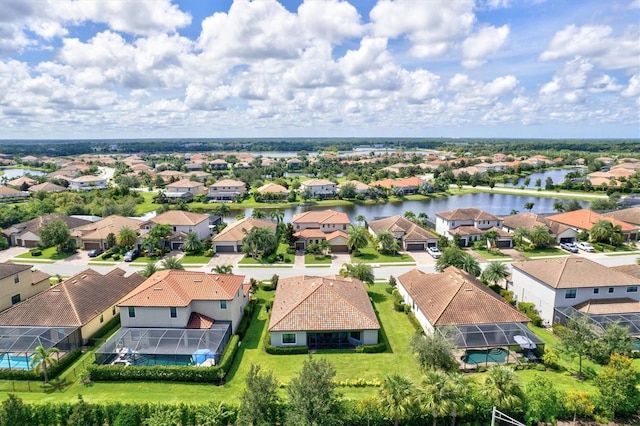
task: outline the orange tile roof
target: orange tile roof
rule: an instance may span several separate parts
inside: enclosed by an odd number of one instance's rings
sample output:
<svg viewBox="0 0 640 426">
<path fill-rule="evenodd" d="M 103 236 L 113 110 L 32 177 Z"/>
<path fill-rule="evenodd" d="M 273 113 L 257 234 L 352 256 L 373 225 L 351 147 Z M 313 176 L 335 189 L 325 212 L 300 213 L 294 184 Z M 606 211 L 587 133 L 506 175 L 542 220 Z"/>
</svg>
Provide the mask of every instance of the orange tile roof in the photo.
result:
<svg viewBox="0 0 640 426">
<path fill-rule="evenodd" d="M 628 298 L 614 298 L 612 299 L 591 299 L 573 306 L 578 311 L 592 315 L 622 314 L 631 313 L 640 313 L 640 304 L 638 301 Z"/>
<path fill-rule="evenodd" d="M 363 283 L 359 280 L 337 276 L 320 277 L 316 276 L 299 276 L 281 279 L 278 285 L 273 305 L 269 327 L 269 331 L 327 331 L 350 330 L 378 330 L 380 326 Z"/>
<path fill-rule="evenodd" d="M 269 183 L 259 187 L 257 191 L 262 194 L 267 193 L 271 193 L 276 194 L 281 193 L 288 194 L 289 190 L 283 186 L 273 183 Z"/>
<path fill-rule="evenodd" d="M 457 268 L 450 266 L 441 273 L 428 273 L 415 269 L 398 276 L 398 283 L 404 287 L 431 325 L 435 326 L 483 324 L 515 322 L 529 322 L 528 317 L 517 310 L 475 277 Z"/>
<path fill-rule="evenodd" d="M 325 235 L 327 241 L 331 241 L 337 238 L 341 238 L 340 237 L 347 239 L 348 238 L 348 234 L 346 232 L 339 230 L 337 230 Z"/>
<path fill-rule="evenodd" d="M 241 275 L 222 275 L 191 271 L 175 270 L 164 270 L 157 272 L 120 300 L 117 306 L 156 307 L 186 307 L 194 300 L 233 300 L 242 286 L 245 277 Z"/>
<path fill-rule="evenodd" d="M 578 210 L 562 213 L 556 215 L 548 216 L 547 219 L 581 229 L 590 230 L 594 224 L 600 220 L 605 220 L 609 221 L 614 225 L 620 225 L 622 232 L 628 232 L 636 230 L 638 228 L 630 224 L 598 213 L 587 209 Z"/>
<path fill-rule="evenodd" d="M 212 325 L 213 325 L 215 321 L 209 317 L 202 314 L 193 311 L 190 315 L 186 328 L 189 329 L 210 329 Z"/>
<path fill-rule="evenodd" d="M 209 216 L 202 214 L 179 210 L 169 210 L 160 214 L 151 219 L 152 222 L 159 224 L 163 224 L 179 226 L 183 226 L 196 225 L 209 220 Z"/>
<path fill-rule="evenodd" d="M 350 221 L 346 213 L 333 210 L 324 210 L 320 211 L 309 211 L 293 215 L 293 223 L 297 223 L 342 224 L 349 224 Z"/>
<path fill-rule="evenodd" d="M 308 228 L 294 233 L 294 236 L 303 238 L 307 239 L 312 238 L 320 238 L 325 239 L 327 235 L 327 234 L 316 228 Z"/>
<path fill-rule="evenodd" d="M 403 232 L 404 234 L 403 239 L 409 241 L 430 240 L 436 240 L 439 238 L 424 228 L 409 220 L 401 216 L 398 215 L 372 221 L 368 223 L 369 227 L 376 233 L 386 230 L 392 232 Z"/>
</svg>

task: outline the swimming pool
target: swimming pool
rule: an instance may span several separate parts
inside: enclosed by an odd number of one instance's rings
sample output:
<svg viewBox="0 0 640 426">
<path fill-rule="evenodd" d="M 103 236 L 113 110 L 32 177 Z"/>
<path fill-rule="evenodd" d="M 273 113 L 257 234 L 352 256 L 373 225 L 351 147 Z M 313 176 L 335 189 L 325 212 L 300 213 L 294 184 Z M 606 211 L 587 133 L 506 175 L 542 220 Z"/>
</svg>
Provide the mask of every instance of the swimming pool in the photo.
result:
<svg viewBox="0 0 640 426">
<path fill-rule="evenodd" d="M 135 354 L 130 360 L 132 365 L 141 366 L 152 366 L 156 365 L 177 366 L 183 366 L 194 365 L 190 355 L 164 355 L 160 354 L 154 355 L 145 355 Z"/>
<path fill-rule="evenodd" d="M 494 348 L 486 350 L 467 350 L 465 354 L 462 357 L 462 361 L 468 364 L 479 364 L 489 362 L 504 363 L 508 355 L 508 351 L 502 348 Z"/>
<path fill-rule="evenodd" d="M 23 370 L 29 370 L 32 368 L 31 363 L 32 357 L 33 359 L 33 354 L 28 356 L 15 356 L 5 353 L 0 356 L 0 368 L 5 369 L 9 369 L 16 370 L 18 369 Z"/>
</svg>

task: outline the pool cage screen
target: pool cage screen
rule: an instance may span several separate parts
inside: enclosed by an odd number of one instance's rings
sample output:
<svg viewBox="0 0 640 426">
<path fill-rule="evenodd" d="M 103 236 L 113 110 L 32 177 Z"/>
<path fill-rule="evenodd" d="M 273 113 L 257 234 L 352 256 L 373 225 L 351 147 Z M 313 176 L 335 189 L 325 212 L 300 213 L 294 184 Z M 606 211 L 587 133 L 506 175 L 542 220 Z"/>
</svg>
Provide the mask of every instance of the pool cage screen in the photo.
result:
<svg viewBox="0 0 640 426">
<path fill-rule="evenodd" d="M 471 348 L 480 349 L 506 347 L 519 344 L 515 341 L 515 336 L 524 336 L 537 346 L 544 343 L 522 323 L 493 323 L 491 324 L 465 325 L 441 326 L 436 328 L 439 333 L 453 341 L 456 346 L 461 349 L 467 349 Z"/>
<path fill-rule="evenodd" d="M 96 351 L 96 363 L 103 364 L 147 366 L 160 365 L 210 365 L 217 364 L 231 336 L 231 323 L 217 322 L 209 329 L 132 328 L 122 328 L 118 332 Z"/>
<path fill-rule="evenodd" d="M 565 307 L 563 308 L 556 308 L 554 322 L 567 326 L 566 325 L 572 317 L 588 316 L 592 323 L 602 330 L 609 324 L 617 321 L 620 326 L 627 327 L 629 328 L 629 333 L 633 336 L 640 337 L 640 313 L 606 314 L 586 314 L 572 307 Z"/>
<path fill-rule="evenodd" d="M 29 370 L 33 369 L 31 362 L 37 347 L 42 346 L 45 350 L 54 347 L 58 348 L 59 352 L 53 355 L 57 360 L 61 359 L 70 352 L 82 345 L 82 340 L 80 329 L 76 327 L 41 327 L 19 326 L 0 326 L 0 368 L 14 370 Z"/>
</svg>

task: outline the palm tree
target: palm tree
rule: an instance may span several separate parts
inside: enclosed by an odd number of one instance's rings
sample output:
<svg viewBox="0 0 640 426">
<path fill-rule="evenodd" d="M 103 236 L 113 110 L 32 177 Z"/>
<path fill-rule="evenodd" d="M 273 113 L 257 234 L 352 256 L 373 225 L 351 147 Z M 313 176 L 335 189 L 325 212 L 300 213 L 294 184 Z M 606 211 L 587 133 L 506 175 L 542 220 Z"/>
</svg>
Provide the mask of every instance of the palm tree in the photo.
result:
<svg viewBox="0 0 640 426">
<path fill-rule="evenodd" d="M 48 349 L 46 349 L 42 346 L 37 346 L 31 360 L 31 366 L 36 370 L 42 370 L 44 375 L 44 383 L 48 383 L 48 369 L 52 366 L 58 361 L 57 356 L 55 357 L 51 356 L 54 354 L 58 354 L 60 350 L 56 347 L 51 347 Z"/>
<path fill-rule="evenodd" d="M 277 224 L 281 224 L 282 223 L 284 218 L 284 214 L 281 210 L 277 209 L 276 210 L 272 210 L 270 213 L 270 217 L 271 219 L 276 221 Z"/>
<path fill-rule="evenodd" d="M 184 250 L 188 253 L 197 253 L 203 250 L 203 244 L 198 235 L 194 232 L 187 232 L 186 239 L 183 245 Z"/>
<path fill-rule="evenodd" d="M 404 218 L 408 219 L 409 220 L 414 221 L 416 217 L 415 213 L 412 211 L 405 211 L 404 214 Z"/>
<path fill-rule="evenodd" d="M 253 258 L 257 258 L 260 253 L 264 255 L 269 255 L 277 250 L 277 245 L 278 243 L 275 235 L 271 229 L 264 227 L 254 227 L 246 234 L 242 241 L 243 244 L 242 249 L 244 253 L 250 254 Z"/>
<path fill-rule="evenodd" d="M 161 263 L 161 267 L 166 270 L 184 270 L 184 267 L 180 261 L 177 257 L 170 256 L 170 257 L 165 258 Z"/>
<path fill-rule="evenodd" d="M 366 229 L 362 226 L 351 226 L 348 234 L 347 245 L 349 249 L 359 254 L 359 250 L 365 247 L 369 244 L 369 240 L 368 235 Z"/>
<path fill-rule="evenodd" d="M 387 230 L 383 230 L 376 235 L 375 242 L 377 247 L 379 251 L 386 252 L 391 251 L 394 241 L 397 241 L 395 237 L 391 232 Z"/>
<path fill-rule="evenodd" d="M 482 274 L 482 277 L 486 280 L 496 285 L 502 280 L 510 275 L 509 271 L 507 267 L 504 263 L 500 262 L 491 262 L 485 269 Z"/>
<path fill-rule="evenodd" d="M 139 271 L 139 273 L 143 276 L 147 278 L 154 274 L 154 273 L 158 271 L 158 268 L 155 261 L 149 261 L 145 266 L 143 270 Z"/>
<path fill-rule="evenodd" d="M 496 241 L 498 240 L 500 236 L 497 230 L 493 229 L 492 230 L 485 232 L 482 236 L 482 237 L 487 243 L 488 248 L 490 249 L 494 249 L 496 245 Z"/>
<path fill-rule="evenodd" d="M 398 426 L 400 421 L 407 417 L 414 407 L 413 401 L 414 397 L 413 385 L 410 380 L 400 375 L 395 374 L 387 376 L 378 392 L 377 401 L 382 412 L 388 418 L 393 421 L 394 426 Z"/>
<path fill-rule="evenodd" d="M 215 214 L 223 218 L 229 214 L 231 210 L 227 203 L 221 203 L 216 206 L 213 210 L 214 214 Z"/>
<path fill-rule="evenodd" d="M 562 213 L 566 211 L 566 206 L 563 202 L 559 201 L 555 201 L 553 205 L 553 209 L 559 213 Z"/>
<path fill-rule="evenodd" d="M 529 239 L 529 231 L 527 228 L 523 227 L 519 227 L 514 230 L 514 231 L 512 235 L 513 236 L 514 244 L 519 247 L 523 246 L 524 241 Z"/>
<path fill-rule="evenodd" d="M 522 406 L 522 391 L 517 379 L 516 372 L 510 367 L 501 365 L 490 368 L 485 379 L 481 391 L 491 404 L 504 411 L 513 411 Z"/>
<path fill-rule="evenodd" d="M 331 248 L 331 244 L 325 239 L 324 239 L 319 242 L 319 246 L 323 256 L 328 256 L 329 250 Z"/>
<path fill-rule="evenodd" d="M 426 373 L 422 383 L 421 393 L 419 399 L 425 410 L 431 414 L 433 421 L 433 426 L 436 426 L 438 418 L 448 416 L 454 409 L 454 404 L 450 397 L 447 384 L 448 380 L 448 375 L 444 372 L 440 370 L 433 370 Z"/>
<path fill-rule="evenodd" d="M 251 217 L 259 219 L 263 219 L 266 217 L 265 212 L 259 209 L 254 209 L 252 213 Z"/>
<path fill-rule="evenodd" d="M 351 277 L 356 278 L 362 281 L 367 284 L 373 284 L 375 280 L 373 269 L 370 265 L 360 262 L 352 264 L 344 263 L 340 271 L 340 275 L 347 277 Z"/>
<path fill-rule="evenodd" d="M 160 243 L 160 247 L 163 253 L 166 246 L 167 239 L 172 235 L 172 229 L 170 225 L 166 224 L 156 224 L 149 232 L 149 237 L 152 238 Z"/>
<path fill-rule="evenodd" d="M 355 219 L 358 224 L 364 225 L 366 219 L 364 215 L 357 215 Z"/>
<path fill-rule="evenodd" d="M 427 224 L 428 215 L 426 213 L 422 212 L 420 212 L 417 217 L 418 221 L 421 226 L 425 227 Z"/>
<path fill-rule="evenodd" d="M 233 265 L 229 264 L 225 265 L 216 265 L 213 269 L 212 267 L 212 272 L 214 272 L 218 274 L 224 274 L 231 275 L 233 270 Z"/>
<path fill-rule="evenodd" d="M 542 248 L 547 247 L 554 243 L 555 241 L 548 228 L 544 225 L 536 225 L 529 233 L 529 239 L 533 248 Z"/>
<path fill-rule="evenodd" d="M 133 246 L 137 240 L 138 234 L 131 227 L 125 226 L 121 228 L 116 237 L 116 241 L 120 246 L 129 248 Z"/>
<path fill-rule="evenodd" d="M 458 267 L 466 272 L 475 276 L 479 276 L 481 272 L 481 269 L 477 260 L 473 256 L 468 253 L 464 253 L 460 259 Z"/>
<path fill-rule="evenodd" d="M 524 208 L 530 212 L 533 208 L 535 204 L 536 203 L 531 202 L 527 202 L 524 204 Z"/>
</svg>

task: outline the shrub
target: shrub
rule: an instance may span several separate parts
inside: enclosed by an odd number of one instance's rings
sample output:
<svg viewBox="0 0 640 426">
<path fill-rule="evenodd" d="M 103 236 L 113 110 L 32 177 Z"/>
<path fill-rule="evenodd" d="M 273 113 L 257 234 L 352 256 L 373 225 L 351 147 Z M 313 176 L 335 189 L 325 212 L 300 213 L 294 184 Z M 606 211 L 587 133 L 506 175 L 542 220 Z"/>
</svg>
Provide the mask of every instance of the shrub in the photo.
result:
<svg viewBox="0 0 640 426">
<path fill-rule="evenodd" d="M 546 366 L 543 364 L 536 364 L 535 367 L 536 370 L 539 371 L 543 372 L 546 371 Z"/>
<path fill-rule="evenodd" d="M 261 290 L 266 291 L 274 291 L 275 289 L 273 285 L 269 283 L 260 283 L 259 287 L 260 287 Z"/>
<path fill-rule="evenodd" d="M 214 251 L 213 249 L 209 249 L 204 252 L 204 256 L 208 257 L 212 257 L 214 255 Z"/>
<path fill-rule="evenodd" d="M 409 312 L 407 316 L 409 320 L 415 331 L 420 334 L 424 334 L 424 331 L 421 325 L 415 316 L 413 312 Z"/>
<path fill-rule="evenodd" d="M 103 260 L 106 260 L 111 258 L 113 255 L 112 251 L 110 250 L 106 252 L 101 256 L 102 261 Z"/>
<path fill-rule="evenodd" d="M 121 256 L 120 254 L 117 254 L 113 256 L 113 259 L 116 261 L 120 260 Z"/>
<path fill-rule="evenodd" d="M 566 326 L 562 325 L 563 324 L 554 323 L 552 326 L 552 330 L 554 334 L 560 337 L 562 337 L 565 333 L 566 335 L 567 330 Z"/>
<path fill-rule="evenodd" d="M 294 248 L 289 247 L 288 249 L 287 247 L 286 253 L 292 255 L 294 255 L 296 251 Z"/>
<path fill-rule="evenodd" d="M 42 254 L 42 250 L 38 248 L 34 249 L 32 249 L 29 251 L 31 255 L 31 256 L 35 257 L 43 255 Z"/>
<path fill-rule="evenodd" d="M 272 308 L 273 304 L 273 302 L 274 301 L 270 300 L 266 302 L 265 305 L 266 312 L 270 312 Z"/>
<path fill-rule="evenodd" d="M 248 305 L 244 309 L 243 316 L 238 326 L 237 333 L 240 340 L 244 339 L 245 334 L 249 327 L 253 318 L 257 302 L 255 299 L 249 301 Z"/>
<path fill-rule="evenodd" d="M 357 346 L 355 349 L 356 352 L 361 353 L 380 353 L 385 352 L 387 347 L 385 343 L 381 342 L 377 344 L 363 345 Z"/>
<path fill-rule="evenodd" d="M 120 314 L 118 314 L 110 320 L 105 324 L 95 333 L 89 338 L 89 346 L 96 346 L 101 339 L 112 331 L 120 326 Z"/>
<path fill-rule="evenodd" d="M 275 355 L 287 355 L 302 354 L 306 354 L 309 352 L 307 346 L 286 346 L 282 347 L 278 346 L 274 346 L 269 343 L 265 339 L 265 351 L 270 354 Z"/>
</svg>

